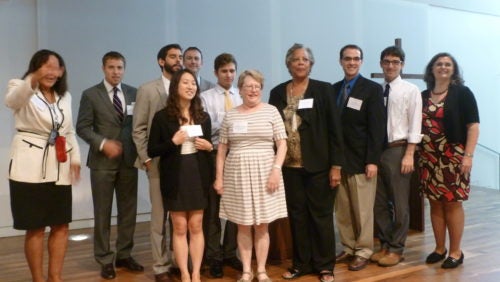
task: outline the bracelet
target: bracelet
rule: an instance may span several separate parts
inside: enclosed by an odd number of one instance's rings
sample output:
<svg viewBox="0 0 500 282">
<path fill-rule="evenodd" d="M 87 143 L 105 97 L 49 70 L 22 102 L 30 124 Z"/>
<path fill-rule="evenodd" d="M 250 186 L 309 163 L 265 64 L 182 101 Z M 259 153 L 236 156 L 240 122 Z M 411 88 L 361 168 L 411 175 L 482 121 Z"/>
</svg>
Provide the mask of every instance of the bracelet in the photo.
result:
<svg viewBox="0 0 500 282">
<path fill-rule="evenodd" d="M 473 155 L 472 153 L 464 153 L 464 156 L 467 157 L 471 157 L 472 159 Z"/>
<path fill-rule="evenodd" d="M 276 169 L 281 170 L 281 166 L 276 164 L 274 164 L 273 167 L 273 169 Z"/>
</svg>

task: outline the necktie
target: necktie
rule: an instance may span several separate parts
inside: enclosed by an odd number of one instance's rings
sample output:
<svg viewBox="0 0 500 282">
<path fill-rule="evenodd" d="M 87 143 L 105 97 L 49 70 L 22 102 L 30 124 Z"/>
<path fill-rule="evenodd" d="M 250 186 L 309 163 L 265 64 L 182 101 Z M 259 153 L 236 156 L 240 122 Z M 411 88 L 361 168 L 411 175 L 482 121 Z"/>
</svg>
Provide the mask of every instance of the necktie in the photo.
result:
<svg viewBox="0 0 500 282">
<path fill-rule="evenodd" d="M 338 106 L 342 109 L 349 95 L 350 91 L 350 84 L 346 83 L 343 88 L 342 91 L 341 95 L 342 99 L 340 100 L 340 104 Z"/>
<path fill-rule="evenodd" d="M 384 100 L 386 108 L 387 110 L 388 106 L 388 101 L 390 89 L 390 85 L 387 83 L 385 87 L 384 94 Z"/>
<path fill-rule="evenodd" d="M 120 99 L 117 94 L 118 93 L 118 89 L 119 88 L 115 87 L 113 89 L 113 105 L 117 113 L 120 120 L 120 122 L 122 122 L 124 118 L 124 114 L 122 104 Z"/>
<path fill-rule="evenodd" d="M 226 90 L 224 93 L 225 97 L 224 102 L 225 100 L 225 104 L 224 107 L 226 112 L 233 108 L 233 106 L 229 91 Z"/>
<path fill-rule="evenodd" d="M 385 87 L 384 94 L 383 92 L 384 97 L 384 101 L 386 113 L 386 122 L 388 118 L 388 104 L 389 100 L 387 99 L 389 98 L 390 86 L 388 82 Z M 384 144 L 387 148 L 388 140 L 388 133 L 386 129 Z"/>
</svg>

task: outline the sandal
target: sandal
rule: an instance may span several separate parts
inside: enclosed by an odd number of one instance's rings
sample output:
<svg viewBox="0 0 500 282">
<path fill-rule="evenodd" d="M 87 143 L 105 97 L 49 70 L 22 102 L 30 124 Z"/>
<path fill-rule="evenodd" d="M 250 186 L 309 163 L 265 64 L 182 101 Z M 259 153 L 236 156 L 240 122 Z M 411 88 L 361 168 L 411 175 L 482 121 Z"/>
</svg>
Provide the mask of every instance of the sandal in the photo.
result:
<svg viewBox="0 0 500 282">
<path fill-rule="evenodd" d="M 334 277 L 333 271 L 325 270 L 324 270 L 319 273 L 320 277 L 319 277 L 321 282 L 333 282 L 335 280 Z"/>
<path fill-rule="evenodd" d="M 265 271 L 261 271 L 263 272 L 257 272 L 257 277 L 256 275 L 258 282 L 272 282 L 272 281 L 267 274 L 267 272 Z M 263 279 L 259 279 L 260 274 L 261 275 L 265 275 L 267 277 Z"/>
<path fill-rule="evenodd" d="M 240 278 L 240 279 L 237 280 L 237 282 L 252 282 L 254 278 L 253 272 L 242 272 L 242 274 Z M 249 276 L 249 278 L 248 279 L 244 279 L 243 277 L 245 274 Z"/>
<path fill-rule="evenodd" d="M 299 277 L 311 273 L 309 272 L 303 271 L 293 268 L 289 268 L 288 271 L 283 274 L 282 273 L 282 278 L 288 280 L 294 279 Z"/>
</svg>

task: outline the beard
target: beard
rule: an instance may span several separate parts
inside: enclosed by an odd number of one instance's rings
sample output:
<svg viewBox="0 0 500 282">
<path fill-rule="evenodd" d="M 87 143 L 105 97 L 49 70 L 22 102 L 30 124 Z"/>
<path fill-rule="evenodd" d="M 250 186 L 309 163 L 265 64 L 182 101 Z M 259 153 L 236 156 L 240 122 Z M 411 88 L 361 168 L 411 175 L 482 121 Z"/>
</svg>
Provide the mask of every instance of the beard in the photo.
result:
<svg viewBox="0 0 500 282">
<path fill-rule="evenodd" d="M 182 67 L 182 66 L 177 64 L 175 65 L 171 65 L 165 64 L 164 67 L 164 71 L 170 74 L 174 74 L 177 71 L 183 68 Z"/>
</svg>

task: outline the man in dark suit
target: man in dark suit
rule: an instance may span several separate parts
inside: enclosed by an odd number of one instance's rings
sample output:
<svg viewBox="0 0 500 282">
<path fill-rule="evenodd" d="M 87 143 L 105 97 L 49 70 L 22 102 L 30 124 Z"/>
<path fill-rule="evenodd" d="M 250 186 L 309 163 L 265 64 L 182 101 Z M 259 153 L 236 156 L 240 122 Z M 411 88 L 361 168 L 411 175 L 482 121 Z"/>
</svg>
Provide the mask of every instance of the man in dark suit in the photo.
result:
<svg viewBox="0 0 500 282">
<path fill-rule="evenodd" d="M 173 267 L 175 263 L 170 248 L 169 224 L 165 224 L 168 214 L 165 210 L 161 193 L 160 186 L 159 157 L 151 158 L 147 153 L 147 149 L 152 120 L 155 114 L 166 107 L 167 99 L 169 91 L 170 80 L 175 72 L 182 69 L 182 50 L 180 45 L 176 44 L 170 44 L 161 48 L 157 55 L 157 62 L 162 74 L 161 76 L 140 86 L 137 92 L 137 100 L 134 108 L 133 123 L 133 139 L 136 145 L 138 156 L 135 165 L 139 168 L 145 170 L 148 175 L 151 207 L 150 236 L 153 261 L 152 266 L 156 282 L 165 282 L 170 280 L 168 272 L 176 272 Z"/>
<path fill-rule="evenodd" d="M 385 110 L 383 99 L 382 89 L 380 85 L 363 77 L 359 72 L 363 59 L 363 53 L 360 47 L 353 45 L 345 45 L 340 52 L 340 63 L 345 75 L 344 79 L 334 84 L 337 102 L 341 111 L 341 118 L 345 147 L 345 157 L 346 161 L 342 169 L 342 179 L 337 194 L 335 208 L 337 224 L 341 241 L 345 249 L 336 257 L 336 262 L 349 262 L 348 269 L 354 271 L 363 269 L 368 263 L 373 251 L 373 230 L 374 218 L 373 211 L 376 192 L 377 171 L 385 136 Z"/>
<path fill-rule="evenodd" d="M 183 63 L 185 68 L 190 70 L 195 73 L 200 89 L 200 93 L 216 86 L 214 83 L 201 77 L 199 73 L 201 68 L 203 65 L 203 57 L 202 53 L 200 49 L 196 47 L 188 47 L 183 54 Z"/>
<path fill-rule="evenodd" d="M 94 256 L 97 262 L 101 264 L 101 276 L 106 279 L 112 279 L 116 276 L 113 261 L 117 267 L 123 267 L 132 271 L 142 272 L 144 268 L 131 257 L 131 252 L 134 244 L 133 239 L 136 224 L 137 202 L 137 188 L 138 176 L 137 169 L 133 166 L 137 155 L 135 146 L 132 140 L 132 116 L 136 95 L 136 88 L 127 85 L 122 83 L 126 62 L 124 56 L 117 52 L 112 51 L 105 54 L 102 59 L 104 78 L 102 82 L 84 91 L 81 98 L 76 128 L 77 134 L 90 146 L 88 156 L 87 165 L 90 169 L 95 224 L 94 229 Z M 113 196 L 116 192 L 117 206 L 117 225 L 116 255 L 110 248 L 110 228 Z"/>
</svg>

